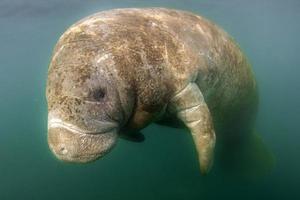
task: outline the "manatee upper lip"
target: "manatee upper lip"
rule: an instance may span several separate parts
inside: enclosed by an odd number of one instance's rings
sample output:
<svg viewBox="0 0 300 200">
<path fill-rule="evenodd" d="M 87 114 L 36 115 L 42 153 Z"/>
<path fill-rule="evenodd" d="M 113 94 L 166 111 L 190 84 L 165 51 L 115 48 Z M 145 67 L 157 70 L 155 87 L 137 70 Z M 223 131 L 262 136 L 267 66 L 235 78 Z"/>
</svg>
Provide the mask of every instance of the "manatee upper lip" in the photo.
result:
<svg viewBox="0 0 300 200">
<path fill-rule="evenodd" d="M 83 129 L 76 126 L 70 123 L 65 122 L 58 118 L 53 118 L 48 121 L 48 129 L 53 128 L 63 128 L 68 130 L 74 133 L 83 134 L 102 134 L 116 130 L 117 125 L 115 123 L 111 122 L 101 122 L 101 126 L 104 126 L 105 128 L 93 131 Z"/>
</svg>

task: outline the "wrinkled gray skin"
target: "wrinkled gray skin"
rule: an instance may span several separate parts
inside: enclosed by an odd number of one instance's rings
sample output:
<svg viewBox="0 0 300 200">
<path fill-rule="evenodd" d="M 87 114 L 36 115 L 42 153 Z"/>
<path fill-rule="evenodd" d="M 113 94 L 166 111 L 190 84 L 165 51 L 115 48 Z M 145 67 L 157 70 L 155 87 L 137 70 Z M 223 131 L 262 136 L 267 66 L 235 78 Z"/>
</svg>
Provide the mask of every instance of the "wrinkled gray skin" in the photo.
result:
<svg viewBox="0 0 300 200">
<path fill-rule="evenodd" d="M 243 124 L 245 119 L 251 127 L 257 104 L 256 85 L 250 66 L 240 50 L 228 34 L 206 19 L 188 12 L 159 8 L 148 8 L 146 9 L 118 9 L 97 13 L 78 22 L 69 28 L 60 38 L 54 50 L 52 61 L 49 67 L 47 87 L 48 115 L 48 140 L 50 148 L 59 159 L 71 162 L 86 162 L 94 160 L 107 153 L 115 144 L 119 135 L 140 130 L 152 122 L 160 122 L 169 125 L 181 123 L 191 131 L 199 157 L 201 171 L 206 174 L 212 163 L 216 138 L 215 129 L 219 138 L 218 127 L 233 127 L 237 124 Z"/>
</svg>

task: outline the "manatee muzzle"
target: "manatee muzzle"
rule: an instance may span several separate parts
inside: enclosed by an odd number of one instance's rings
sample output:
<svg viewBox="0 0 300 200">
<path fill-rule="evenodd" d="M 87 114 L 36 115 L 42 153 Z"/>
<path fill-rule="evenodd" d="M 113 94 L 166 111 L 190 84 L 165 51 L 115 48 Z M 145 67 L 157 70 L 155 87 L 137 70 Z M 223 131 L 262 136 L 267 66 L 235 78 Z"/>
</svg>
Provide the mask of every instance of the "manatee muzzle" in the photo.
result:
<svg viewBox="0 0 300 200">
<path fill-rule="evenodd" d="M 111 150 L 115 143 L 117 138 L 117 128 L 116 124 L 108 122 L 101 124 L 102 129 L 98 131 L 92 131 L 84 130 L 80 128 L 75 125 L 65 122 L 57 118 L 51 118 L 48 122 L 48 143 L 50 148 L 57 158 L 64 161 L 71 162 L 83 163 L 92 161 L 104 155 Z"/>
</svg>

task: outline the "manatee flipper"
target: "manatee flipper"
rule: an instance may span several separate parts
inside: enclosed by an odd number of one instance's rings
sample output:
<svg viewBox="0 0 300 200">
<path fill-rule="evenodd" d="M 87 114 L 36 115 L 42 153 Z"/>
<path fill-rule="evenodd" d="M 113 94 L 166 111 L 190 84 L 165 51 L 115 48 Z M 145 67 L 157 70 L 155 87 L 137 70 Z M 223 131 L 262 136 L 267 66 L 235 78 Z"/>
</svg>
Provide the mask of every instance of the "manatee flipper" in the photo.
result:
<svg viewBox="0 0 300 200">
<path fill-rule="evenodd" d="M 211 116 L 209 110 L 201 92 L 197 85 L 194 83 L 189 83 L 185 88 L 178 93 L 171 99 L 170 106 L 170 112 L 175 112 L 177 116 L 185 125 L 189 129 L 191 133 L 198 153 L 200 165 L 200 169 L 203 174 L 206 174 L 209 170 L 212 164 L 213 160 L 214 149 L 215 143 L 215 133 Z"/>
</svg>

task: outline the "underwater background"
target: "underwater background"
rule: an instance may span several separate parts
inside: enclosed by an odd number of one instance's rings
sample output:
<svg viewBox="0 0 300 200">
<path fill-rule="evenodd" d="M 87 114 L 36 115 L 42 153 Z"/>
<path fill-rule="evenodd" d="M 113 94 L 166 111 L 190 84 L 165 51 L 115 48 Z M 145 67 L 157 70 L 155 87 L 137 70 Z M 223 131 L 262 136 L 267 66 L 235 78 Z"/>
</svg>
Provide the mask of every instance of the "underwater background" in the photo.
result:
<svg viewBox="0 0 300 200">
<path fill-rule="evenodd" d="M 0 200 L 22 199 L 31 200 L 76 199 L 94 200 L 141 199 L 145 200 L 160 199 L 254 199 L 300 199 L 300 105 L 300 0 L 177 0 L 87 0 L 83 1 L 77 0 L 0 0 Z M 258 177 L 233 175 L 225 172 L 216 162 L 208 176 L 200 175 L 194 147 L 190 134 L 186 131 L 153 124 L 144 129 L 145 142 L 135 143 L 120 139 L 114 150 L 98 161 L 84 165 L 65 164 L 57 160 L 47 146 L 47 111 L 45 93 L 48 66 L 54 45 L 62 33 L 72 24 L 82 18 L 98 11 L 122 7 L 166 7 L 191 11 L 210 19 L 227 31 L 237 41 L 252 64 L 258 83 L 260 95 L 260 102 L 256 128 L 276 159 L 273 169 L 263 176 Z"/>
</svg>

